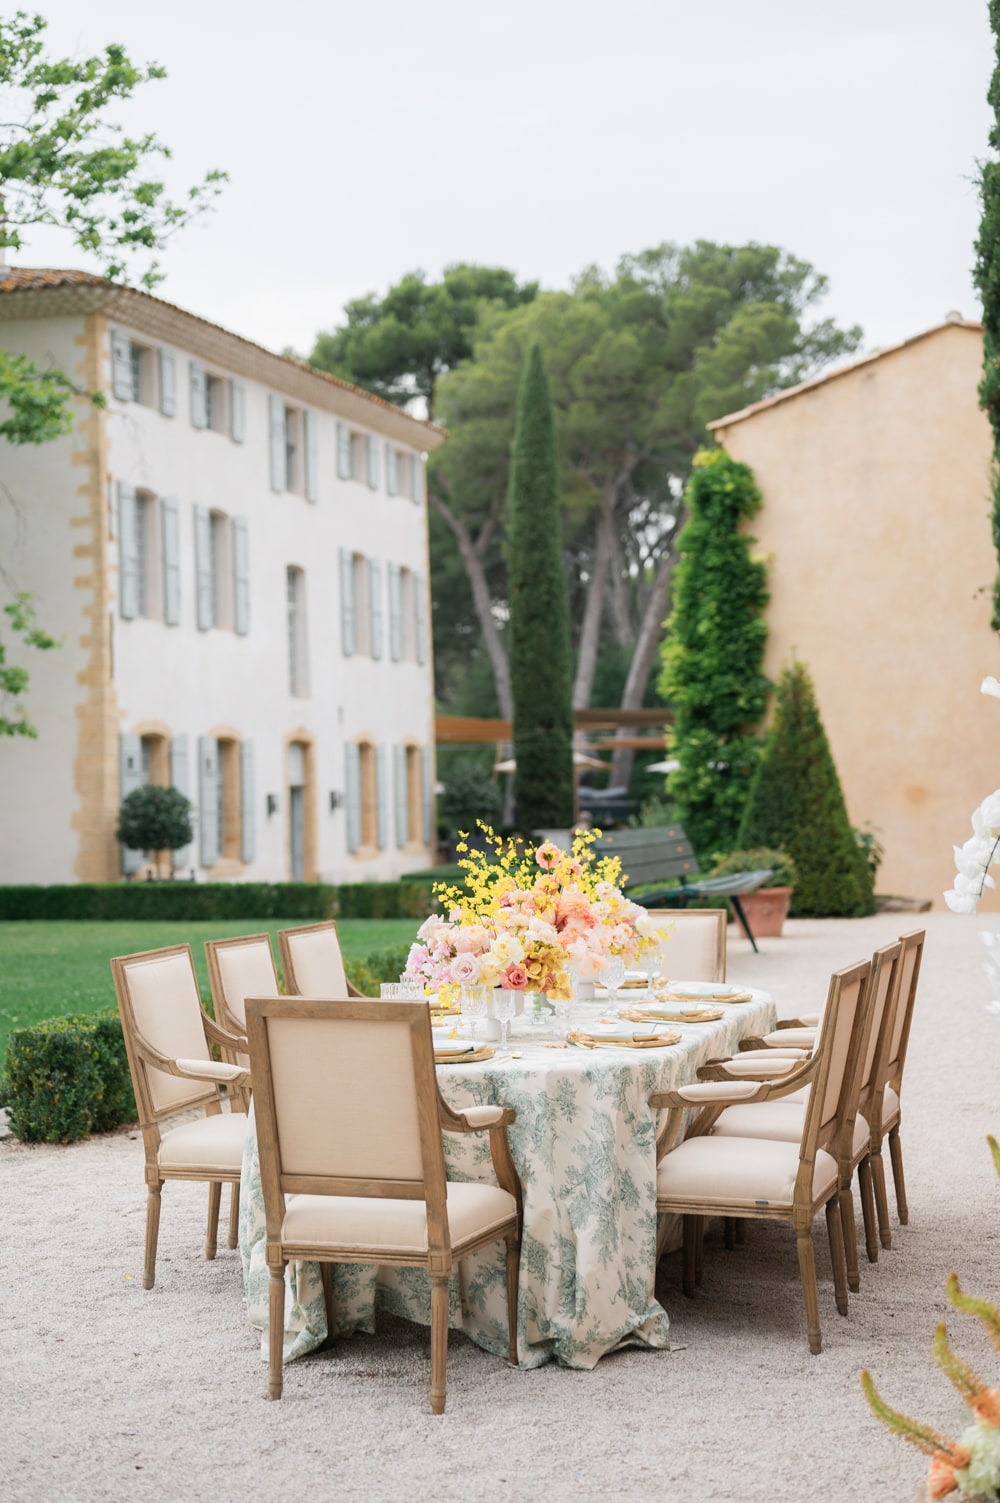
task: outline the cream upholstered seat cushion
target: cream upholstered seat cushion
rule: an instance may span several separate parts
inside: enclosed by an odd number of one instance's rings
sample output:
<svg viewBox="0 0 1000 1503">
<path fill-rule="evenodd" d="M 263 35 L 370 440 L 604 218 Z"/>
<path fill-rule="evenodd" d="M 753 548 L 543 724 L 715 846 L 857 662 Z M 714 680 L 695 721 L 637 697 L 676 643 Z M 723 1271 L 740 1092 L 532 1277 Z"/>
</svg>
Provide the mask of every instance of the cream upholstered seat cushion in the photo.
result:
<svg viewBox="0 0 1000 1503">
<path fill-rule="evenodd" d="M 771 1141 L 755 1138 L 722 1138 L 714 1136 L 688 1139 L 664 1157 L 657 1169 L 657 1202 L 682 1211 L 684 1205 L 759 1208 L 766 1206 L 791 1208 L 800 1155 L 800 1142 Z M 813 1201 L 829 1199 L 837 1187 L 838 1171 L 835 1159 L 823 1150 L 816 1151 L 812 1188 Z"/>
<path fill-rule="evenodd" d="M 713 1135 L 724 1137 L 756 1138 L 800 1143 L 804 1125 L 805 1103 L 783 1099 L 747 1105 L 737 1105 L 726 1109 L 715 1124 Z M 853 1138 L 853 1153 L 856 1155 L 866 1148 L 870 1139 L 870 1127 L 860 1112 L 856 1119 Z"/>
<path fill-rule="evenodd" d="M 896 1091 L 890 1086 L 886 1086 L 884 1094 L 883 1115 L 883 1126 L 886 1130 L 893 1125 L 900 1117 L 900 1098 Z"/>
<path fill-rule="evenodd" d="M 181 1169 L 214 1170 L 228 1174 L 240 1171 L 247 1128 L 247 1116 L 243 1113 L 220 1113 L 182 1124 L 163 1134 L 158 1153 L 158 1164 L 161 1169 Z"/>
<path fill-rule="evenodd" d="M 426 1255 L 428 1249 L 426 1201 L 302 1194 L 289 1197 L 280 1237 L 287 1252 L 297 1245 L 340 1252 L 356 1249 L 379 1249 L 398 1254 Z M 464 1244 L 484 1237 L 517 1216 L 517 1206 L 513 1196 L 497 1187 L 482 1183 L 448 1183 L 447 1206 L 451 1246 L 456 1254 Z"/>
<path fill-rule="evenodd" d="M 799 1049 L 811 1052 L 815 1046 L 817 1035 L 817 1028 L 811 1027 L 778 1029 L 764 1036 L 769 1047 L 787 1049 Z"/>
</svg>

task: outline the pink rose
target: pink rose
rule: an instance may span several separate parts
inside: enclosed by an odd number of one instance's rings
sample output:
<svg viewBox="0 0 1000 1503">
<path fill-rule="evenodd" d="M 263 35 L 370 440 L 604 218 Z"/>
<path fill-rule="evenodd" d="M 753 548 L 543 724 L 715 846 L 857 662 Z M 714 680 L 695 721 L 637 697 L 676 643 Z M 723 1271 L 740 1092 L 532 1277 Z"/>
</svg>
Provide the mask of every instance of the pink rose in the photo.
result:
<svg viewBox="0 0 1000 1503">
<path fill-rule="evenodd" d="M 460 986 L 466 986 L 475 984 L 479 981 L 481 966 L 479 958 L 475 955 L 468 952 L 463 952 L 456 955 L 450 965 L 451 981 Z"/>
<path fill-rule="evenodd" d="M 528 982 L 528 977 L 525 968 L 520 963 L 511 963 L 502 975 L 501 983 L 504 989 L 522 991 L 526 989 Z"/>
</svg>

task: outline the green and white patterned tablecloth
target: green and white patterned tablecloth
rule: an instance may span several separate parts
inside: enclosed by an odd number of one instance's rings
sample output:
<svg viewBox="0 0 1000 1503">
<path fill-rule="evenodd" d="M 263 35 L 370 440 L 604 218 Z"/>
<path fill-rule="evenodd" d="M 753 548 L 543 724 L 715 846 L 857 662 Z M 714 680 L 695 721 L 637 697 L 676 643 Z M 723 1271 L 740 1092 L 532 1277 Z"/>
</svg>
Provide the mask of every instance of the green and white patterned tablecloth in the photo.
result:
<svg viewBox="0 0 1000 1503">
<path fill-rule="evenodd" d="M 655 1176 L 655 1123 L 646 1103 L 651 1092 L 691 1082 L 706 1059 L 736 1053 L 741 1037 L 766 1032 L 775 1025 L 775 1009 L 767 993 L 755 992 L 750 1003 L 727 1005 L 719 1022 L 681 1027 L 682 1041 L 667 1050 L 545 1049 L 546 1034 L 519 1018 L 512 1041 L 521 1058 L 500 1055 L 477 1065 L 438 1067 L 440 1092 L 454 1109 L 493 1103 L 514 1107 L 517 1117 L 509 1132 L 511 1149 L 524 1189 L 524 1221 L 519 1293 L 519 1365 L 529 1369 L 552 1359 L 572 1368 L 591 1369 L 603 1355 L 624 1344 L 669 1347 L 669 1316 L 654 1297 L 656 1249 Z M 373 1331 L 377 1309 L 429 1325 L 430 1285 L 423 1270 L 333 1265 L 334 1337 Z M 452 1278 L 451 1323 L 493 1354 L 508 1356 L 503 1242 L 463 1259 Z M 249 1319 L 263 1332 L 262 1353 L 266 1358 L 269 1273 L 265 1261 L 265 1217 L 252 1112 L 241 1181 L 240 1238 Z M 318 1263 L 302 1262 L 288 1265 L 285 1313 L 285 1361 L 314 1350 L 329 1334 Z M 444 1134 L 448 1179 L 494 1181 L 487 1134 Z"/>
</svg>

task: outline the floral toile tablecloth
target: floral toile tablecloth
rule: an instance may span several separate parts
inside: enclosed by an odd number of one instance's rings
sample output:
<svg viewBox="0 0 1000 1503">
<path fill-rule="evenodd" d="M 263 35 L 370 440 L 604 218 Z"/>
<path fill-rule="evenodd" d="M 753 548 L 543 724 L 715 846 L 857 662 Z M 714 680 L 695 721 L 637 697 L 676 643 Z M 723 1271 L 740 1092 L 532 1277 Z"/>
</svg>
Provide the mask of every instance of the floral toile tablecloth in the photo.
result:
<svg viewBox="0 0 1000 1503">
<path fill-rule="evenodd" d="M 650 1092 L 688 1083 L 707 1058 L 735 1053 L 742 1037 L 771 1030 L 776 1012 L 767 993 L 755 992 L 748 1003 L 727 1005 L 719 1022 L 681 1027 L 682 1042 L 664 1050 L 545 1048 L 546 1035 L 519 1019 L 512 1043 L 520 1058 L 499 1055 L 480 1065 L 438 1067 L 440 1092 L 454 1109 L 498 1102 L 515 1108 L 518 1117 L 509 1130 L 511 1150 L 525 1190 L 519 1295 L 519 1365 L 531 1369 L 553 1359 L 568 1367 L 590 1369 L 607 1353 L 626 1344 L 669 1347 L 669 1316 L 654 1297 L 657 1229 L 655 1207 L 655 1123 L 646 1103 Z M 429 1325 L 430 1285 L 423 1270 L 333 1264 L 334 1337 L 372 1331 L 379 1309 Z M 507 1326 L 503 1243 L 464 1258 L 452 1278 L 450 1323 L 495 1355 L 507 1357 Z M 266 1359 L 269 1275 L 265 1261 L 265 1219 L 252 1111 L 241 1180 L 240 1239 L 249 1319 L 263 1332 L 262 1353 Z M 319 1264 L 300 1261 L 287 1268 L 284 1357 L 287 1362 L 314 1349 L 329 1335 Z M 494 1181 L 487 1134 L 444 1134 L 448 1179 Z"/>
</svg>

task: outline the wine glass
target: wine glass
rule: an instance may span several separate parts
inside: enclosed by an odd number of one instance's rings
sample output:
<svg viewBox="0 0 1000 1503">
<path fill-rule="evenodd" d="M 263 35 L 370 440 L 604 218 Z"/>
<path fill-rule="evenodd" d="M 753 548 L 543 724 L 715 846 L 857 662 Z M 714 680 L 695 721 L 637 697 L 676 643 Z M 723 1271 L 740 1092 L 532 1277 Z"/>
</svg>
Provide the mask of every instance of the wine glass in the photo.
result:
<svg viewBox="0 0 1000 1503">
<path fill-rule="evenodd" d="M 625 977 L 625 963 L 621 954 L 608 956 L 602 969 L 601 978 L 606 989 L 608 1001 L 612 1008 L 617 1008 L 619 999 L 619 990 Z"/>
<path fill-rule="evenodd" d="M 460 995 L 460 1004 L 463 1017 L 468 1018 L 471 1035 L 475 1038 L 479 1021 L 486 1018 L 489 1004 L 491 989 L 483 984 L 463 986 Z"/>
<path fill-rule="evenodd" d="M 509 1053 L 509 1045 L 508 1034 L 510 1024 L 515 1015 L 517 1003 L 521 993 L 512 989 L 501 988 L 494 991 L 492 1007 L 493 1015 L 500 1024 L 501 1032 L 500 1053 Z"/>
<path fill-rule="evenodd" d="M 573 1001 L 572 997 L 560 997 L 550 999 L 554 1011 L 556 1023 L 556 1030 L 559 1037 L 566 1038 L 569 1030 L 569 1016 Z"/>
</svg>

